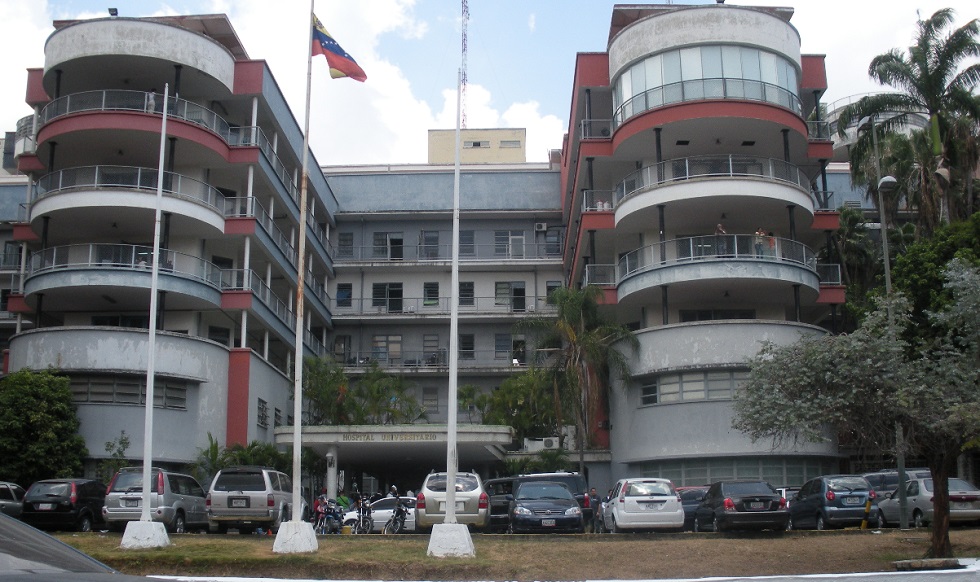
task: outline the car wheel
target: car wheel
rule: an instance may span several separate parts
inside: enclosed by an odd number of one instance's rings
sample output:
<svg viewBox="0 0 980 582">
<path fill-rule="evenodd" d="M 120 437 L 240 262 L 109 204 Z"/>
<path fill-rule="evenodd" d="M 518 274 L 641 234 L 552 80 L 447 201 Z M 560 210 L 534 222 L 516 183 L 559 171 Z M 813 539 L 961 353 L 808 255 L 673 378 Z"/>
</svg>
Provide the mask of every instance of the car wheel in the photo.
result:
<svg viewBox="0 0 980 582">
<path fill-rule="evenodd" d="M 179 534 L 186 533 L 186 524 L 184 515 L 180 512 L 177 512 L 173 521 L 171 528 L 171 532 Z"/>
<path fill-rule="evenodd" d="M 888 526 L 885 516 L 880 507 L 877 514 L 877 528 L 884 528 Z"/>
<path fill-rule="evenodd" d="M 91 516 L 87 514 L 82 514 L 79 518 L 76 524 L 76 530 L 80 532 L 88 532 L 92 531 L 92 524 L 93 524 Z"/>
<path fill-rule="evenodd" d="M 819 513 L 816 517 L 816 530 L 822 531 L 828 529 L 823 515 Z"/>
<path fill-rule="evenodd" d="M 922 528 L 925 524 L 922 512 L 917 509 L 913 513 L 913 526 L 916 528 Z"/>
<path fill-rule="evenodd" d="M 722 530 L 721 522 L 717 516 L 716 515 L 713 519 L 713 531 L 719 534 Z"/>
</svg>

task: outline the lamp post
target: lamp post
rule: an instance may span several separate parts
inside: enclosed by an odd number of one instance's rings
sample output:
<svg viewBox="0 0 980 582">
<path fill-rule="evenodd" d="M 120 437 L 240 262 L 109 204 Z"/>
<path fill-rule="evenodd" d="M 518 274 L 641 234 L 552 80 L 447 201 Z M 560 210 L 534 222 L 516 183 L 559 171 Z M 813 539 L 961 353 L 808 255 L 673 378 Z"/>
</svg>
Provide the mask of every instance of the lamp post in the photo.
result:
<svg viewBox="0 0 980 582">
<path fill-rule="evenodd" d="M 884 193 L 891 193 L 898 187 L 897 181 L 892 175 L 882 176 L 880 155 L 874 117 L 873 115 L 861 119 L 858 125 L 858 131 L 867 128 L 871 133 L 876 174 L 880 230 L 882 245 L 885 282 L 887 322 L 889 337 L 893 335 L 893 308 L 891 303 L 892 287 L 891 282 L 889 245 L 885 223 L 884 206 Z M 900 529 L 905 530 L 909 528 L 907 501 L 904 444 L 904 435 L 900 422 L 895 422 L 896 442 L 896 465 L 898 475 L 899 519 Z"/>
</svg>

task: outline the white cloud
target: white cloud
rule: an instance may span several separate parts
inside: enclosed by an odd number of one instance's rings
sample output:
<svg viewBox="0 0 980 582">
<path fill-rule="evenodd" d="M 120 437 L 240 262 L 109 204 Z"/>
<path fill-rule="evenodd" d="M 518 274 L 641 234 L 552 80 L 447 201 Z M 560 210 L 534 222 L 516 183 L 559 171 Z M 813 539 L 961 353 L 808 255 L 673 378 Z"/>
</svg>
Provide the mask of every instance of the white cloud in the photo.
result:
<svg viewBox="0 0 980 582">
<path fill-rule="evenodd" d="M 536 23 L 536 17 L 535 13 L 531 13 L 528 18 L 528 26 L 529 30 L 533 33 L 535 31 Z"/>
</svg>

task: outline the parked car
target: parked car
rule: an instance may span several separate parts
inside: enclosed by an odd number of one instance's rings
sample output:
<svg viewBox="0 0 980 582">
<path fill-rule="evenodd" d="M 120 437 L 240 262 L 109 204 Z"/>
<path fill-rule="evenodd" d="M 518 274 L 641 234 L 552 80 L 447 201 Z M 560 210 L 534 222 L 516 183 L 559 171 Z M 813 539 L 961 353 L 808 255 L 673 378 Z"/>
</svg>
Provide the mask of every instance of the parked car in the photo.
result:
<svg viewBox="0 0 980 582">
<path fill-rule="evenodd" d="M 585 529 L 582 510 L 574 495 L 564 483 L 548 481 L 526 481 L 520 482 L 510 504 L 508 533 L 555 532 L 583 533 Z"/>
<path fill-rule="evenodd" d="M 980 490 L 970 482 L 957 478 L 948 479 L 950 523 L 980 521 Z M 911 524 L 919 528 L 932 522 L 934 513 L 933 504 L 934 482 L 932 478 L 917 478 L 909 481 L 906 487 L 907 509 Z M 890 525 L 898 525 L 900 521 L 899 496 L 896 490 L 885 494 L 878 502 L 878 522 L 880 528 Z"/>
<path fill-rule="evenodd" d="M 719 532 L 732 529 L 770 529 L 778 531 L 784 531 L 790 518 L 786 507 L 786 500 L 782 498 L 772 485 L 765 481 L 757 480 L 734 480 L 712 483 L 696 511 L 693 527 L 695 532 L 708 531 Z"/>
<path fill-rule="evenodd" d="M 25 494 L 21 519 L 38 528 L 49 529 L 74 530 L 84 532 L 90 531 L 98 524 L 102 524 L 102 509 L 106 493 L 106 486 L 99 481 L 83 478 L 41 480 L 31 485 Z"/>
<path fill-rule="evenodd" d="M 899 475 L 897 470 L 883 470 L 874 472 L 862 474 L 879 496 L 887 492 L 895 490 L 898 485 Z M 919 478 L 926 478 L 932 476 L 928 468 L 913 468 L 905 470 L 906 478 L 906 482 L 912 479 Z"/>
<path fill-rule="evenodd" d="M 272 468 L 252 466 L 238 466 L 220 470 L 213 479 L 206 498 L 206 504 L 210 530 L 225 534 L 230 529 L 236 529 L 241 533 L 252 533 L 257 528 L 270 529 L 276 533 L 282 522 L 290 520 L 293 514 L 292 499 L 292 483 L 289 476 Z M 306 516 L 305 501 L 301 499 L 300 516 Z"/>
<path fill-rule="evenodd" d="M 619 480 L 613 488 L 613 494 L 603 508 L 603 520 L 604 528 L 613 533 L 631 530 L 679 530 L 683 528 L 685 515 L 681 499 L 670 480 L 658 478 L 633 478 Z"/>
<path fill-rule="evenodd" d="M 685 519 L 683 529 L 686 531 L 693 531 L 694 516 L 697 509 L 709 488 L 708 486 L 682 486 L 674 489 L 680 494 L 681 502 L 685 515 Z"/>
<path fill-rule="evenodd" d="M 800 487 L 781 487 L 776 489 L 778 493 L 785 499 L 787 503 L 788 508 L 791 504 L 792 500 L 800 489 Z"/>
<path fill-rule="evenodd" d="M 866 516 L 873 527 L 877 527 L 877 495 L 868 481 L 860 475 L 828 475 L 815 478 L 805 483 L 793 499 L 789 507 L 791 529 L 816 529 L 821 530 L 839 527 L 860 525 Z M 866 514 L 866 504 L 870 500 L 870 510 Z"/>
<path fill-rule="evenodd" d="M 11 482 L 0 481 L 0 512 L 14 517 L 18 517 L 22 514 L 23 508 L 23 499 L 26 492 L 23 488 L 16 484 Z"/>
<path fill-rule="evenodd" d="M 484 529 L 488 527 L 490 518 L 489 497 L 485 491 L 482 481 L 477 473 L 457 472 L 455 483 L 455 512 L 457 523 L 464 524 L 477 529 Z M 434 524 L 443 523 L 446 513 L 447 474 L 442 472 L 427 474 L 417 495 L 415 513 L 417 530 L 428 532 Z"/>
<path fill-rule="evenodd" d="M 395 504 L 395 497 L 384 497 L 370 504 L 371 508 L 371 516 L 373 520 L 372 533 L 381 533 L 384 527 L 394 510 Z M 399 498 L 406 507 L 407 512 L 404 529 L 405 532 L 414 532 L 416 528 L 415 508 L 416 504 L 416 498 L 403 496 Z M 356 521 L 358 516 L 357 511 L 346 511 L 342 520 L 344 525 L 351 525 Z"/>
<path fill-rule="evenodd" d="M 162 522 L 170 533 L 183 533 L 193 529 L 208 530 L 209 524 L 206 503 L 206 493 L 199 483 L 191 476 L 152 467 L 151 476 L 150 516 L 152 520 Z M 143 498 L 142 467 L 127 467 L 117 472 L 110 482 L 102 511 L 104 520 L 110 530 L 121 531 L 128 522 L 141 519 Z"/>
<path fill-rule="evenodd" d="M 547 481 L 564 483 L 575 497 L 582 511 L 584 523 L 589 524 L 593 521 L 593 501 L 589 495 L 585 478 L 576 472 L 552 472 L 548 473 L 531 473 L 487 480 L 485 486 L 490 499 L 490 529 L 497 531 L 505 531 L 509 524 L 509 508 L 515 492 L 520 483 L 530 481 Z"/>
</svg>

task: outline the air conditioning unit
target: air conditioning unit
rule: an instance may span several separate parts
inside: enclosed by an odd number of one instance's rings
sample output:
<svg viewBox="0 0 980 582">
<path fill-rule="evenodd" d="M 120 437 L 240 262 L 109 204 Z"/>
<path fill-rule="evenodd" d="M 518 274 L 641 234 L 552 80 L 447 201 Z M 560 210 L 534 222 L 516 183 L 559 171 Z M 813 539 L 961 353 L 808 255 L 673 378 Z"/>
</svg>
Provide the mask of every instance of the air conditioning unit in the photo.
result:
<svg viewBox="0 0 980 582">
<path fill-rule="evenodd" d="M 534 224 L 534 230 L 537 232 L 543 232 L 548 230 L 548 224 L 543 222 L 539 222 Z"/>
<path fill-rule="evenodd" d="M 526 311 L 528 312 L 532 312 L 532 314 L 535 310 L 535 304 L 532 302 L 526 305 Z"/>
<path fill-rule="evenodd" d="M 558 437 L 550 437 L 542 439 L 542 445 L 544 449 L 559 449 L 559 442 L 560 442 Z"/>
</svg>

